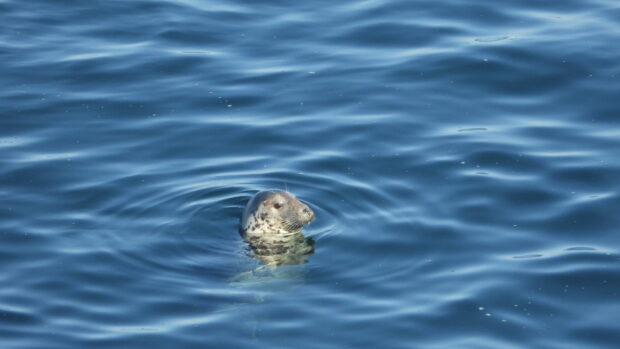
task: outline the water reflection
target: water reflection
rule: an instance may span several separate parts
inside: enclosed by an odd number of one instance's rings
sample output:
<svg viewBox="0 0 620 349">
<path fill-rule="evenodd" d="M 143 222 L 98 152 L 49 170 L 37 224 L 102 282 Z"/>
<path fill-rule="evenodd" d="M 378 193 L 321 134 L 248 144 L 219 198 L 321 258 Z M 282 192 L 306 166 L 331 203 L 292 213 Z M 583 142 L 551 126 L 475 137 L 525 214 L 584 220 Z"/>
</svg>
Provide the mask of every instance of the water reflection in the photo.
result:
<svg viewBox="0 0 620 349">
<path fill-rule="evenodd" d="M 250 256 L 260 261 L 262 265 L 269 266 L 274 266 L 297 265 L 307 263 L 307 258 L 314 253 L 314 240 L 309 237 L 305 237 L 301 232 L 295 232 L 283 239 L 271 240 L 254 236 L 248 238 L 250 247 Z"/>
</svg>

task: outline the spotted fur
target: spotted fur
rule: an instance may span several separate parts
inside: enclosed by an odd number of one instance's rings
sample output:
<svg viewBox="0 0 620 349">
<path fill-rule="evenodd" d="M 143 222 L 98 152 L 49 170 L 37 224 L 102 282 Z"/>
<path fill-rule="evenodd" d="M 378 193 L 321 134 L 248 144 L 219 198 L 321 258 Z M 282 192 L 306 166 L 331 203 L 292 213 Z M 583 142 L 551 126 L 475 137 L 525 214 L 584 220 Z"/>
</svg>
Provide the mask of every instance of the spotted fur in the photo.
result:
<svg viewBox="0 0 620 349">
<path fill-rule="evenodd" d="M 306 257 L 312 254 L 314 250 L 314 243 L 312 239 L 304 237 L 301 232 L 303 226 L 311 222 L 314 218 L 314 213 L 308 206 L 296 199 L 294 195 L 285 191 L 271 190 L 257 193 L 247 204 L 241 219 L 240 231 L 245 240 L 249 243 L 252 256 L 259 259 L 264 265 L 288 265 L 304 263 Z"/>
</svg>

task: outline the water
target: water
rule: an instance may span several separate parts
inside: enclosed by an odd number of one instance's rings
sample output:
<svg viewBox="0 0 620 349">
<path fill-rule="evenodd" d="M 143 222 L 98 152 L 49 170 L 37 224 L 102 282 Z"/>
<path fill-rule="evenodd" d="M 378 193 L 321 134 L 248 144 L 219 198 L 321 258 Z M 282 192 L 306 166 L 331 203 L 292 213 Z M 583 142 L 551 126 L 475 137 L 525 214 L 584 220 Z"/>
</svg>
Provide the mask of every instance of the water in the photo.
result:
<svg viewBox="0 0 620 349">
<path fill-rule="evenodd" d="M 619 265 L 620 151 L 620 5 L 614 0 L 528 1 L 313 1 L 309 2 L 180 0 L 84 1 L 1 0 L 0 5 L 0 285 L 0 348 L 614 348 L 620 341 Z M 266 188 L 287 189 L 311 205 L 318 218 L 304 232 L 315 241 L 315 252 L 304 265 L 265 269 L 247 255 L 247 247 L 237 232 L 239 216 L 249 197 Z"/>
</svg>

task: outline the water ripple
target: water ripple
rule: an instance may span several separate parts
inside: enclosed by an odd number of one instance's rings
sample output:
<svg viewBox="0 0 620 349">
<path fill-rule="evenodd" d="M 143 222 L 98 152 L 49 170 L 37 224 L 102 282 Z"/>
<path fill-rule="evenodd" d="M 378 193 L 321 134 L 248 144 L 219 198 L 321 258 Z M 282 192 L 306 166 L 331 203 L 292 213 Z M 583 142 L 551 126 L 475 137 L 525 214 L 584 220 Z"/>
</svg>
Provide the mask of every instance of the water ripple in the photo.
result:
<svg viewBox="0 0 620 349">
<path fill-rule="evenodd" d="M 59 2 L 0 0 L 3 29 L 0 33 L 0 169 L 0 281 L 0 347 L 15 348 L 165 348 L 244 347 L 511 348 L 614 347 L 620 340 L 617 322 L 618 264 L 618 135 L 618 6 L 610 0 L 549 2 L 509 1 L 492 5 L 479 1 L 359 1 L 303 3 L 181 0 L 165 1 Z M 239 215 L 249 198 L 260 189 L 288 189 L 313 208 L 317 218 L 304 232 L 316 241 L 316 251 L 305 265 L 266 269 L 250 257 L 238 230 Z"/>
</svg>

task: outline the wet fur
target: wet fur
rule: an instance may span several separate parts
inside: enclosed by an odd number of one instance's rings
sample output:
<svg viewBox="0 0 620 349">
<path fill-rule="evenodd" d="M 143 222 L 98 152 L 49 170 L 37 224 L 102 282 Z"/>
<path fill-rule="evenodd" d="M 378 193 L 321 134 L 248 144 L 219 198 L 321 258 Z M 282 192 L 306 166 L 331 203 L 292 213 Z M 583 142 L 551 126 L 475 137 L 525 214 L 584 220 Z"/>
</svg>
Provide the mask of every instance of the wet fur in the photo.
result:
<svg viewBox="0 0 620 349">
<path fill-rule="evenodd" d="M 301 233 L 303 226 L 314 220 L 314 214 L 310 208 L 295 198 L 293 194 L 283 191 L 272 190 L 257 193 L 247 204 L 241 220 L 240 232 L 245 240 L 249 243 L 252 255 L 266 265 L 288 265 L 304 263 L 306 257 L 312 254 L 314 250 L 314 243 L 312 239 L 304 237 Z"/>
</svg>

